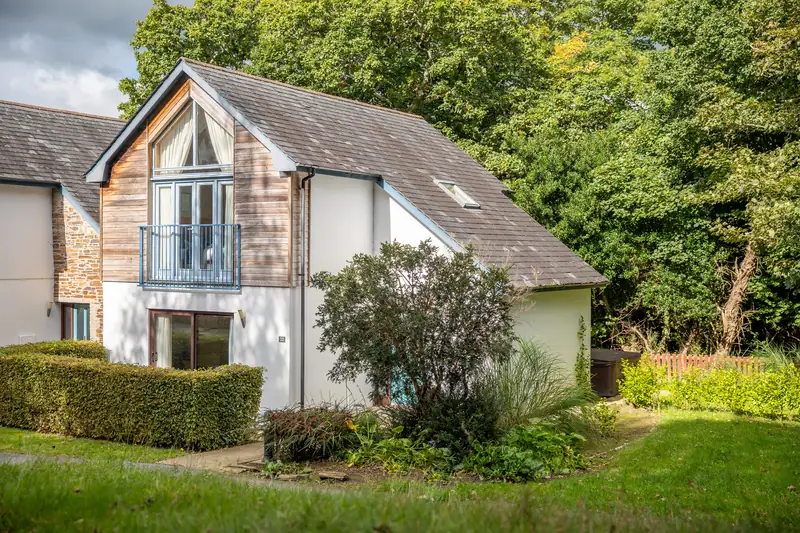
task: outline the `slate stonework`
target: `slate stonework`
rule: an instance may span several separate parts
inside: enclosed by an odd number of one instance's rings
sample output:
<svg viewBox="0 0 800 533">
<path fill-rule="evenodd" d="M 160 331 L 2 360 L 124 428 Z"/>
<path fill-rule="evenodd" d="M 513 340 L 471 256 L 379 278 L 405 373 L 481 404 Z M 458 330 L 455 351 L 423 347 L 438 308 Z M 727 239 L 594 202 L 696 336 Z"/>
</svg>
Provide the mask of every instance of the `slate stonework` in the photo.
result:
<svg viewBox="0 0 800 533">
<path fill-rule="evenodd" d="M 53 215 L 54 294 L 56 302 L 90 304 L 91 328 L 92 340 L 102 341 L 103 312 L 102 307 L 102 285 L 100 269 L 100 238 L 96 231 L 90 226 L 79 212 L 57 191 L 53 191 Z"/>
</svg>

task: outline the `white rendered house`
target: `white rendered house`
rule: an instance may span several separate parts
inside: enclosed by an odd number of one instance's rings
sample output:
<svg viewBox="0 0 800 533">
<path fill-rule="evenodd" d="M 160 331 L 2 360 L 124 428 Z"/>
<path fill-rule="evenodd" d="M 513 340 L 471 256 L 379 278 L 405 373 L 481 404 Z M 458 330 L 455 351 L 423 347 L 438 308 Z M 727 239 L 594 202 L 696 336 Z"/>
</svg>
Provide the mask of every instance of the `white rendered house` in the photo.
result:
<svg viewBox="0 0 800 533">
<path fill-rule="evenodd" d="M 607 281 L 507 198 L 505 186 L 420 117 L 310 91 L 201 63 L 182 59 L 88 172 L 87 182 L 101 184 L 101 235 L 104 302 L 104 342 L 114 362 L 196 369 L 234 362 L 267 368 L 262 407 L 277 407 L 303 400 L 346 398 L 362 401 L 370 392 L 363 383 L 333 384 L 326 378 L 335 355 L 317 350 L 319 333 L 312 325 L 322 294 L 302 282 L 318 271 L 338 272 L 355 253 L 377 253 L 382 242 L 393 241 L 414 244 L 430 238 L 443 251 L 474 245 L 481 263 L 509 265 L 513 282 L 530 293 L 517 312 L 518 333 L 542 341 L 571 368 L 582 341 L 588 350 L 590 333 L 578 340 L 580 318 L 590 324 L 590 289 Z"/>
<path fill-rule="evenodd" d="M 124 125 L 121 120 L 0 100 L 0 221 L 3 229 L 0 233 L 0 325 L 0 346 L 30 342 L 57 340 L 62 338 L 102 340 L 102 285 L 100 280 L 99 209 L 99 186 L 83 180 L 85 171 Z"/>
</svg>

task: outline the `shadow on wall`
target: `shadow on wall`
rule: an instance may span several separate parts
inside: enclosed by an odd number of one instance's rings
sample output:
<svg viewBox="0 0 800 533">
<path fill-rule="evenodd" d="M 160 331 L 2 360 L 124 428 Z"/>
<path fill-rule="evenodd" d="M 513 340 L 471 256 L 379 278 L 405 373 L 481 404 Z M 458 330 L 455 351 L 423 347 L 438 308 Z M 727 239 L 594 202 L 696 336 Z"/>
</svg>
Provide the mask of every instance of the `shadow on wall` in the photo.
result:
<svg viewBox="0 0 800 533">
<path fill-rule="evenodd" d="M 106 343 L 110 361 L 147 366 L 150 359 L 150 340 L 149 309 L 169 309 L 232 314 L 233 346 L 230 362 L 265 368 L 265 381 L 262 407 L 284 405 L 290 402 L 291 385 L 289 313 L 291 309 L 290 294 L 288 289 L 270 291 L 261 289 L 245 289 L 242 294 L 195 293 L 160 291 L 144 291 L 132 283 L 106 284 L 106 296 L 114 300 L 114 310 L 106 306 Z M 238 313 L 238 309 L 246 309 L 246 321 L 244 327 Z M 278 342 L 281 336 L 286 342 Z"/>
</svg>

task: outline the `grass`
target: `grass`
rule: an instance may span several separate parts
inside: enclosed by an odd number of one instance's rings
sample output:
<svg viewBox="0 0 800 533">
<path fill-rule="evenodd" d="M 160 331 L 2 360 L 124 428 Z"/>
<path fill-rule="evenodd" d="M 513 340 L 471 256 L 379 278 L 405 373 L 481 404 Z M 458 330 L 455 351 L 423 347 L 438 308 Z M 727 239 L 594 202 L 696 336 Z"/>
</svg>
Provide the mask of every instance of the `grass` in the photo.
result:
<svg viewBox="0 0 800 533">
<path fill-rule="evenodd" d="M 45 456 L 64 456 L 88 459 L 113 460 L 124 460 L 136 462 L 155 462 L 181 455 L 182 451 L 175 449 L 168 449 L 126 444 L 100 440 L 60 436 L 13 428 L 0 427 L 0 453 L 12 453 Z"/>
<path fill-rule="evenodd" d="M 726 414 L 669 412 L 655 431 L 629 445 L 608 460 L 607 466 L 584 475 L 531 485 L 472 484 L 438 487 L 400 481 L 351 491 L 333 492 L 299 488 L 276 488 L 208 474 L 163 472 L 124 467 L 121 463 L 55 464 L 48 462 L 0 467 L 0 531 L 135 531 L 248 531 L 287 530 L 400 532 L 405 531 L 455 531 L 462 533 L 482 531 L 649 531 L 653 533 L 680 531 L 787 531 L 800 529 L 800 496 L 787 487 L 800 485 L 800 424 L 745 419 Z"/>
<path fill-rule="evenodd" d="M 800 432 L 800 424 L 739 417 L 728 413 L 690 412 L 671 410 L 663 413 L 661 422 L 650 435 L 630 444 L 600 467 L 583 476 L 574 476 L 522 487 L 506 484 L 462 484 L 446 489 L 396 481 L 384 484 L 381 489 L 388 492 L 450 500 L 517 500 L 526 496 L 545 506 L 563 506 L 596 511 L 609 511 L 622 506 L 660 516 L 710 517 L 733 524 L 744 523 L 768 524 L 772 522 L 800 529 Z"/>
</svg>

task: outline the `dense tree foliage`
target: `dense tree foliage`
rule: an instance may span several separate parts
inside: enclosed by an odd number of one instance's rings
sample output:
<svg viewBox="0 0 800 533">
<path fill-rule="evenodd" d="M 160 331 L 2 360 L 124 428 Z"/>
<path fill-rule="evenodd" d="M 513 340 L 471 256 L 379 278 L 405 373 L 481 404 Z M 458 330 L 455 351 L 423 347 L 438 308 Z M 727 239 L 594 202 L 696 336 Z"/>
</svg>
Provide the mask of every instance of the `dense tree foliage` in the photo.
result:
<svg viewBox="0 0 800 533">
<path fill-rule="evenodd" d="M 237 68 L 322 91 L 422 114 L 509 185 L 518 203 L 612 281 L 594 296 L 593 331 L 599 341 L 655 349 L 719 351 L 741 350 L 762 339 L 789 342 L 800 338 L 800 4 L 794 0 L 341 0 L 198 0 L 192 8 L 157 1 L 133 39 L 141 76 L 120 82 L 129 99 L 120 109 L 129 116 L 181 55 Z"/>
</svg>

